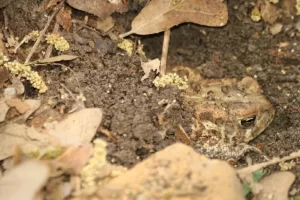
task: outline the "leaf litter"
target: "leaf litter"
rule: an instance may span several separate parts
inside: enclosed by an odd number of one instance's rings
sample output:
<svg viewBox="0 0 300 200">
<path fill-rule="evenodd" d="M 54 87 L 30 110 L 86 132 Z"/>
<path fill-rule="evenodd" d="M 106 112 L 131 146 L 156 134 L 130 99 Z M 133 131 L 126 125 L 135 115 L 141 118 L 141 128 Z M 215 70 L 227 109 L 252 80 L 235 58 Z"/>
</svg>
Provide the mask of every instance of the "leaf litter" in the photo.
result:
<svg viewBox="0 0 300 200">
<path fill-rule="evenodd" d="M 152 0 L 139 14 L 132 22 L 132 26 L 131 30 L 127 33 L 121 34 L 120 37 L 124 37 L 133 33 L 144 35 L 152 34 L 167 30 L 174 26 L 186 22 L 191 22 L 208 26 L 222 26 L 226 24 L 228 19 L 227 6 L 225 2 L 219 1 L 193 0 L 182 0 L 178 1 L 170 0 Z"/>
<path fill-rule="evenodd" d="M 49 166 L 53 166 L 53 165 L 57 167 L 61 164 L 62 164 L 67 167 L 63 169 L 71 168 L 78 174 L 83 167 L 88 161 L 92 154 L 90 142 L 93 134 L 87 134 L 86 138 L 82 137 L 82 129 L 86 130 L 84 128 L 85 123 L 80 123 L 83 118 L 82 117 L 80 111 L 77 112 L 73 113 L 73 117 L 70 117 L 70 115 L 64 120 L 54 123 L 53 122 L 49 123 L 51 128 L 53 128 L 54 132 L 59 130 L 60 129 L 67 131 L 70 127 L 71 126 L 75 126 L 75 124 L 79 124 L 79 128 L 78 127 L 76 128 L 81 129 L 81 130 L 73 135 L 69 133 L 67 133 L 68 137 L 60 137 L 61 142 L 65 144 L 66 145 L 70 145 L 71 147 L 66 150 L 65 151 L 56 161 L 50 164 L 49 165 Z M 26 200 L 26 198 L 28 196 L 32 197 L 27 199 L 33 199 L 33 198 L 37 192 L 37 187 L 40 191 L 40 188 L 44 185 L 43 181 L 50 176 L 48 174 L 43 171 L 45 173 L 38 173 L 44 178 L 43 180 L 38 182 L 37 185 L 29 189 L 28 190 L 30 194 L 29 195 L 24 195 Z M 99 153 L 100 152 L 99 160 L 95 159 L 96 160 L 100 163 L 102 164 L 106 162 L 106 156 L 105 145 L 101 142 L 97 142 L 100 143 L 100 151 L 96 151 Z M 241 177 L 245 177 L 246 175 L 245 174 L 253 173 L 253 170 L 262 167 L 262 165 L 258 166 L 252 166 L 248 168 L 251 168 L 247 171 L 248 170 L 242 171 L 244 170 L 238 171 L 238 172 Z M 292 183 L 294 178 L 290 178 L 287 185 L 288 186 L 283 189 L 284 190 L 282 198 L 283 200 L 287 195 L 287 190 L 289 187 L 290 183 Z M 92 114 L 87 116 L 90 118 L 97 117 L 101 116 L 99 122 L 97 121 L 99 126 L 102 117 L 102 113 L 99 109 L 95 115 Z M 299 156 L 298 154 L 291 157 L 286 158 L 282 159 L 275 159 L 274 162 L 270 162 L 266 165 L 264 165 L 264 167 L 268 165 L 269 164 L 273 164 L 282 160 L 291 159 L 296 157 L 300 157 Z M 94 127 L 97 127 L 96 122 L 87 125 L 90 127 L 91 132 L 96 132 Z M 28 170 L 26 167 L 19 169 L 17 165 L 14 169 L 18 170 L 17 173 L 21 172 L 24 173 Z M 115 182 L 118 183 L 118 180 L 124 180 L 124 177 L 127 177 L 129 173 L 133 174 L 137 172 L 132 171 L 122 177 L 122 174 L 119 179 L 115 179 Z M 0 180 L 0 189 L 1 187 L 1 181 L 5 180 L 5 176 L 8 180 L 12 176 L 7 173 Z M 104 177 L 113 176 L 112 170 L 110 170 L 110 173 L 103 173 L 102 178 Z M 159 152 L 158 154 L 153 156 L 152 159 L 154 156 L 154 161 L 151 162 L 155 164 L 156 164 L 159 157 Z M 24 177 L 24 180 L 28 181 L 32 180 L 32 174 L 28 174 L 30 175 L 28 177 Z M 30 131 L 29 138 L 32 139 L 30 137 L 34 136 L 35 132 L 34 129 L 30 129 L 33 131 Z M 83 159 L 78 161 L 80 162 L 76 162 L 75 155 L 81 155 L 79 156 Z M 101 192 L 101 190 L 100 190 L 98 195 L 105 195 L 109 190 Z M 61 174 L 69 174 L 67 175 L 73 174 L 68 172 L 67 171 L 67 170 L 57 174 L 63 175 Z M 69 196 L 72 192 L 66 192 L 67 190 L 65 187 L 65 197 Z M 177 154 L 176 148 L 172 147 L 173 148 L 170 147 L 171 151 L 170 152 L 172 153 L 176 152 Z M 182 151 L 179 151 L 178 154 L 179 156 L 184 156 L 182 158 L 186 158 L 187 156 L 183 154 L 181 155 Z M 127 181 L 130 179 L 126 178 L 125 179 L 126 181 L 122 183 L 126 186 L 124 188 L 128 186 L 128 185 Z M 31 164 L 32 168 L 32 169 L 29 170 L 41 168 L 42 170 L 42 167 L 38 167 Z M 225 200 L 228 196 L 228 199 L 234 199 L 229 197 L 227 192 L 226 195 L 222 195 L 222 197 L 226 197 L 224 198 Z M 24 160 L 19 166 L 25 165 L 26 163 Z M 181 172 L 187 173 L 187 169 L 183 169 Z M 43 131 L 43 134 L 47 133 L 47 124 L 46 126 L 46 130 Z M 134 176 L 128 176 L 131 177 L 138 177 L 141 173 L 137 173 L 138 175 Z M 77 146 L 80 144 L 85 144 L 88 146 Z M 236 195 L 240 190 L 236 190 L 234 194 Z M 218 194 L 223 194 L 220 192 L 222 188 L 221 188 L 217 191 L 221 193 Z M 22 126 L 22 129 L 26 129 L 26 126 Z M 239 195 L 239 199 L 243 199 L 243 197 Z M 176 168 L 178 167 L 177 160 L 176 163 Z M 154 179 L 149 179 L 152 181 L 157 181 Z M 64 185 L 60 182 L 60 187 Z M 70 186 L 67 187 L 72 187 L 71 184 L 66 184 Z M 105 186 L 107 187 L 111 187 L 109 184 Z M 166 157 L 169 158 L 169 152 Z M 142 164 L 147 162 L 146 161 L 141 163 L 141 166 Z M 19 125 L 13 124 L 13 126 L 17 126 Z M 64 134 L 63 130 L 60 134 Z M 75 139 L 71 138 L 75 135 Z M 5 125 L 0 127 L 2 128 L 6 126 Z M 66 140 L 71 139 L 71 142 Z M 235 175 L 234 174 L 231 178 L 235 177 Z M 124 172 L 123 171 L 119 173 L 121 174 Z M 158 180 L 161 178 L 159 175 Z M 95 152 L 93 152 L 93 155 L 95 155 Z M 163 159 L 164 163 L 166 159 Z M 55 181 L 59 181 L 61 179 L 59 179 Z M 174 194 L 176 195 L 176 193 L 174 190 Z M 10 196 L 13 194 L 7 194 Z M 19 197 L 15 199 L 18 199 L 22 197 Z M 159 194 L 153 194 L 155 195 L 153 196 L 157 195 Z M 181 148 L 176 147 L 178 148 L 177 150 Z M 83 115 L 84 117 L 87 115 Z M 215 162 L 214 160 L 211 162 Z M 154 168 L 156 167 L 158 166 L 154 166 Z M 106 170 L 102 170 L 102 172 L 104 171 Z M 92 163 L 95 164 L 95 162 Z M 13 189 L 16 190 L 16 188 Z M 77 114 L 79 115 L 74 115 Z M 55 125 L 58 124 L 60 125 Z M 74 145 L 76 146 L 71 146 Z M 41 163 L 43 162 L 38 162 Z M 25 168 L 26 170 L 23 169 Z M 60 188 L 55 188 L 58 189 Z M 97 187 L 96 190 L 98 189 Z"/>
</svg>

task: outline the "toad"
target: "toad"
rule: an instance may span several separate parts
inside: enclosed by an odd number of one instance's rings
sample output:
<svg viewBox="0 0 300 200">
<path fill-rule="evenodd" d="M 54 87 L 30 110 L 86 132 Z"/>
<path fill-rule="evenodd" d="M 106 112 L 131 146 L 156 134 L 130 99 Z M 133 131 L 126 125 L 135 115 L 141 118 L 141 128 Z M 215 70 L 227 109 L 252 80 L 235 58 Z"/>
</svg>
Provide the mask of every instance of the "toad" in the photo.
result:
<svg viewBox="0 0 300 200">
<path fill-rule="evenodd" d="M 200 74 L 198 70 L 189 67 L 180 66 L 172 68 L 172 72 L 177 74 L 182 77 L 187 76 L 189 86 L 183 93 L 184 105 L 192 107 L 194 111 L 193 116 L 193 122 L 190 129 L 191 131 L 186 133 L 192 145 L 197 151 L 214 158 L 228 159 L 232 159 L 236 160 L 240 158 L 249 150 L 259 151 L 258 149 L 249 145 L 248 143 L 262 133 L 269 125 L 273 119 L 275 112 L 270 102 L 265 98 L 257 81 L 251 77 L 246 77 L 239 81 L 233 78 L 215 79 L 204 79 Z"/>
</svg>

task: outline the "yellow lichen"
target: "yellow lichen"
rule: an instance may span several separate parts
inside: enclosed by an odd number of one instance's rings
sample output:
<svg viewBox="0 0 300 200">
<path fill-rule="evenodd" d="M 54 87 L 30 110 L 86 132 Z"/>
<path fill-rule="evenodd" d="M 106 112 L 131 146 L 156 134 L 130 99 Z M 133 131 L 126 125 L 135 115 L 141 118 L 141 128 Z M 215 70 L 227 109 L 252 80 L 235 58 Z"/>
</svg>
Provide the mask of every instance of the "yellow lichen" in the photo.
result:
<svg viewBox="0 0 300 200">
<path fill-rule="evenodd" d="M 132 41 L 124 39 L 125 40 L 123 40 L 117 44 L 118 47 L 126 51 L 129 56 L 131 56 L 133 52 L 134 44 Z"/>
<path fill-rule="evenodd" d="M 297 0 L 296 3 L 295 7 L 297 12 L 296 15 L 300 15 L 300 0 Z"/>
<path fill-rule="evenodd" d="M 95 139 L 93 143 L 94 143 L 94 152 L 88 163 L 82 170 L 80 176 L 81 174 L 81 181 L 82 185 L 81 185 L 83 189 L 92 189 L 93 186 L 97 187 L 96 186 L 101 184 L 106 180 L 108 180 L 123 173 L 127 169 L 120 166 L 114 166 L 107 163 L 106 158 L 107 153 L 106 148 L 107 145 L 105 141 L 99 139 Z M 103 173 L 104 168 L 107 173 L 103 174 Z"/>
<path fill-rule="evenodd" d="M 17 61 L 11 61 L 13 62 L 2 62 L 1 66 L 4 63 L 4 65 L 3 66 L 7 68 L 11 74 L 12 73 L 14 75 L 20 75 L 20 76 L 25 78 L 25 79 L 29 80 L 33 87 L 38 89 L 40 94 L 46 92 L 47 88 L 46 84 L 45 83 L 42 79 L 37 72 L 31 70 L 31 68 L 29 65 L 25 65 L 20 63 Z M 1 64 L 1 60 L 0 62 Z"/>
<path fill-rule="evenodd" d="M 53 44 L 56 50 L 63 51 L 65 51 L 69 49 L 69 47 L 70 47 L 68 42 L 62 37 L 58 34 L 50 34 L 46 35 L 46 40 L 48 44 Z"/>
<path fill-rule="evenodd" d="M 256 22 L 261 20 L 261 15 L 259 10 L 258 7 L 254 7 L 251 12 L 251 14 L 250 18 L 254 21 Z"/>
<path fill-rule="evenodd" d="M 296 163 L 293 161 L 289 162 L 280 162 L 279 164 L 281 171 L 286 171 L 290 170 L 296 166 Z"/>
<path fill-rule="evenodd" d="M 168 85 L 173 85 L 177 87 L 182 90 L 183 89 L 187 89 L 188 87 L 188 81 L 186 77 L 182 78 L 175 73 L 169 73 L 169 74 L 161 76 L 162 77 L 156 77 L 153 82 L 156 87 L 161 87 L 163 88 Z"/>
</svg>

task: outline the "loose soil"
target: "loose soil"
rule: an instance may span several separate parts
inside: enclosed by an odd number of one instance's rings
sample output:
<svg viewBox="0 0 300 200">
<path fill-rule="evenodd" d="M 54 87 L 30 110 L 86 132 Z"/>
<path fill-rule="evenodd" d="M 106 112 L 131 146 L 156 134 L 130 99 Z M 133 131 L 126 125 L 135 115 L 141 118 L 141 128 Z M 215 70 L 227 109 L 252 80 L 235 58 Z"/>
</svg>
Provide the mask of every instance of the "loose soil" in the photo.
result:
<svg viewBox="0 0 300 200">
<path fill-rule="evenodd" d="M 45 103 L 50 99 L 57 99 L 57 107 L 63 105 L 66 111 L 71 110 L 74 100 L 65 101 L 58 98 L 62 92 L 61 83 L 76 95 L 82 92 L 86 99 L 86 107 L 98 107 L 103 109 L 105 115 L 102 123 L 103 127 L 111 131 L 118 139 L 117 143 L 100 133 L 96 136 L 108 141 L 109 161 L 115 163 L 130 167 L 157 151 L 175 142 L 174 125 L 179 123 L 188 128 L 191 117 L 191 109 L 182 106 L 178 90 L 171 87 L 157 90 L 152 83 L 156 74 L 152 73 L 149 78 L 142 82 L 140 80 L 143 75 L 139 57 L 134 54 L 131 58 L 123 51 L 117 48 L 111 40 L 90 30 L 73 27 L 70 32 L 63 31 L 63 35 L 71 45 L 71 49 L 65 54 L 79 55 L 79 59 L 63 63 L 66 67 L 50 65 L 37 68 L 49 87 L 49 91 L 39 96 Z M 293 29 L 285 30 L 275 36 L 271 36 L 264 21 L 255 23 L 248 17 L 251 9 L 250 1 L 231 0 L 228 4 L 229 12 L 229 22 L 225 27 L 219 28 L 206 27 L 192 24 L 184 24 L 172 29 L 168 60 L 170 66 L 182 65 L 197 67 L 206 78 L 218 78 L 229 77 L 242 78 L 246 76 L 256 77 L 262 88 L 266 97 L 270 100 L 276 110 L 276 116 L 271 125 L 256 139 L 250 145 L 262 147 L 262 152 L 269 157 L 284 156 L 298 150 L 300 146 L 300 82 L 300 46 L 299 34 Z M 30 0 L 24 1 L 18 0 L 10 3 L 7 7 L 8 27 L 17 36 L 22 37 L 33 30 L 41 29 L 44 25 L 45 19 L 38 11 L 37 6 L 39 2 Z M 132 36 L 133 40 L 138 37 L 142 42 L 148 58 L 160 58 L 163 34 L 157 34 L 148 36 Z M 129 24 L 139 10 L 132 10 L 126 14 L 113 16 L 123 30 L 130 30 Z M 240 167 L 246 165 L 246 156 L 251 157 L 253 162 L 264 162 L 263 156 L 253 153 L 249 153 L 236 164 Z M 170 126 L 166 132 L 160 125 L 159 117 L 171 102 L 173 106 L 165 112 Z M 297 177 L 292 188 L 300 188 L 300 164 L 291 170 Z M 32 98 L 37 97 L 37 92 L 31 88 L 26 90 L 26 96 Z M 279 166 L 275 165 L 268 168 L 268 173 L 279 170 Z M 278 44 L 284 42 L 290 42 L 289 46 L 279 49 Z M 74 13 L 79 17 L 82 13 Z M 94 47 L 88 44 L 94 42 Z"/>
</svg>

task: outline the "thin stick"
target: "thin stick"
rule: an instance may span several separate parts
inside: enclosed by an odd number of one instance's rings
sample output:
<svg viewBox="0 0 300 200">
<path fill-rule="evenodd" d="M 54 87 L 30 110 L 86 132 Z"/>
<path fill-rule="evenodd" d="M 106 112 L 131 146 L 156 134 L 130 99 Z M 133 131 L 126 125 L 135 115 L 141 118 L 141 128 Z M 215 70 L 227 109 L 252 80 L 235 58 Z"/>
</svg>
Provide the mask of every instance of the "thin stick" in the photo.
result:
<svg viewBox="0 0 300 200">
<path fill-rule="evenodd" d="M 166 71 L 167 59 L 169 46 L 170 36 L 170 29 L 169 29 L 164 32 L 164 38 L 162 51 L 161 64 L 160 73 L 163 75 L 165 75 Z"/>
<path fill-rule="evenodd" d="M 53 49 L 53 44 L 52 44 L 48 46 L 44 57 L 45 59 L 50 57 Z M 53 29 L 52 33 L 57 33 L 59 29 L 59 24 L 56 22 Z"/>
<path fill-rule="evenodd" d="M 30 60 L 36 49 L 40 43 L 42 38 L 45 34 L 45 33 L 47 30 L 51 22 L 59 10 L 64 4 L 64 1 L 62 2 L 55 7 L 53 12 L 51 16 L 49 17 L 47 22 L 44 28 L 40 33 L 40 34 L 35 43 L 26 59 L 24 64 L 27 64 Z"/>
</svg>

